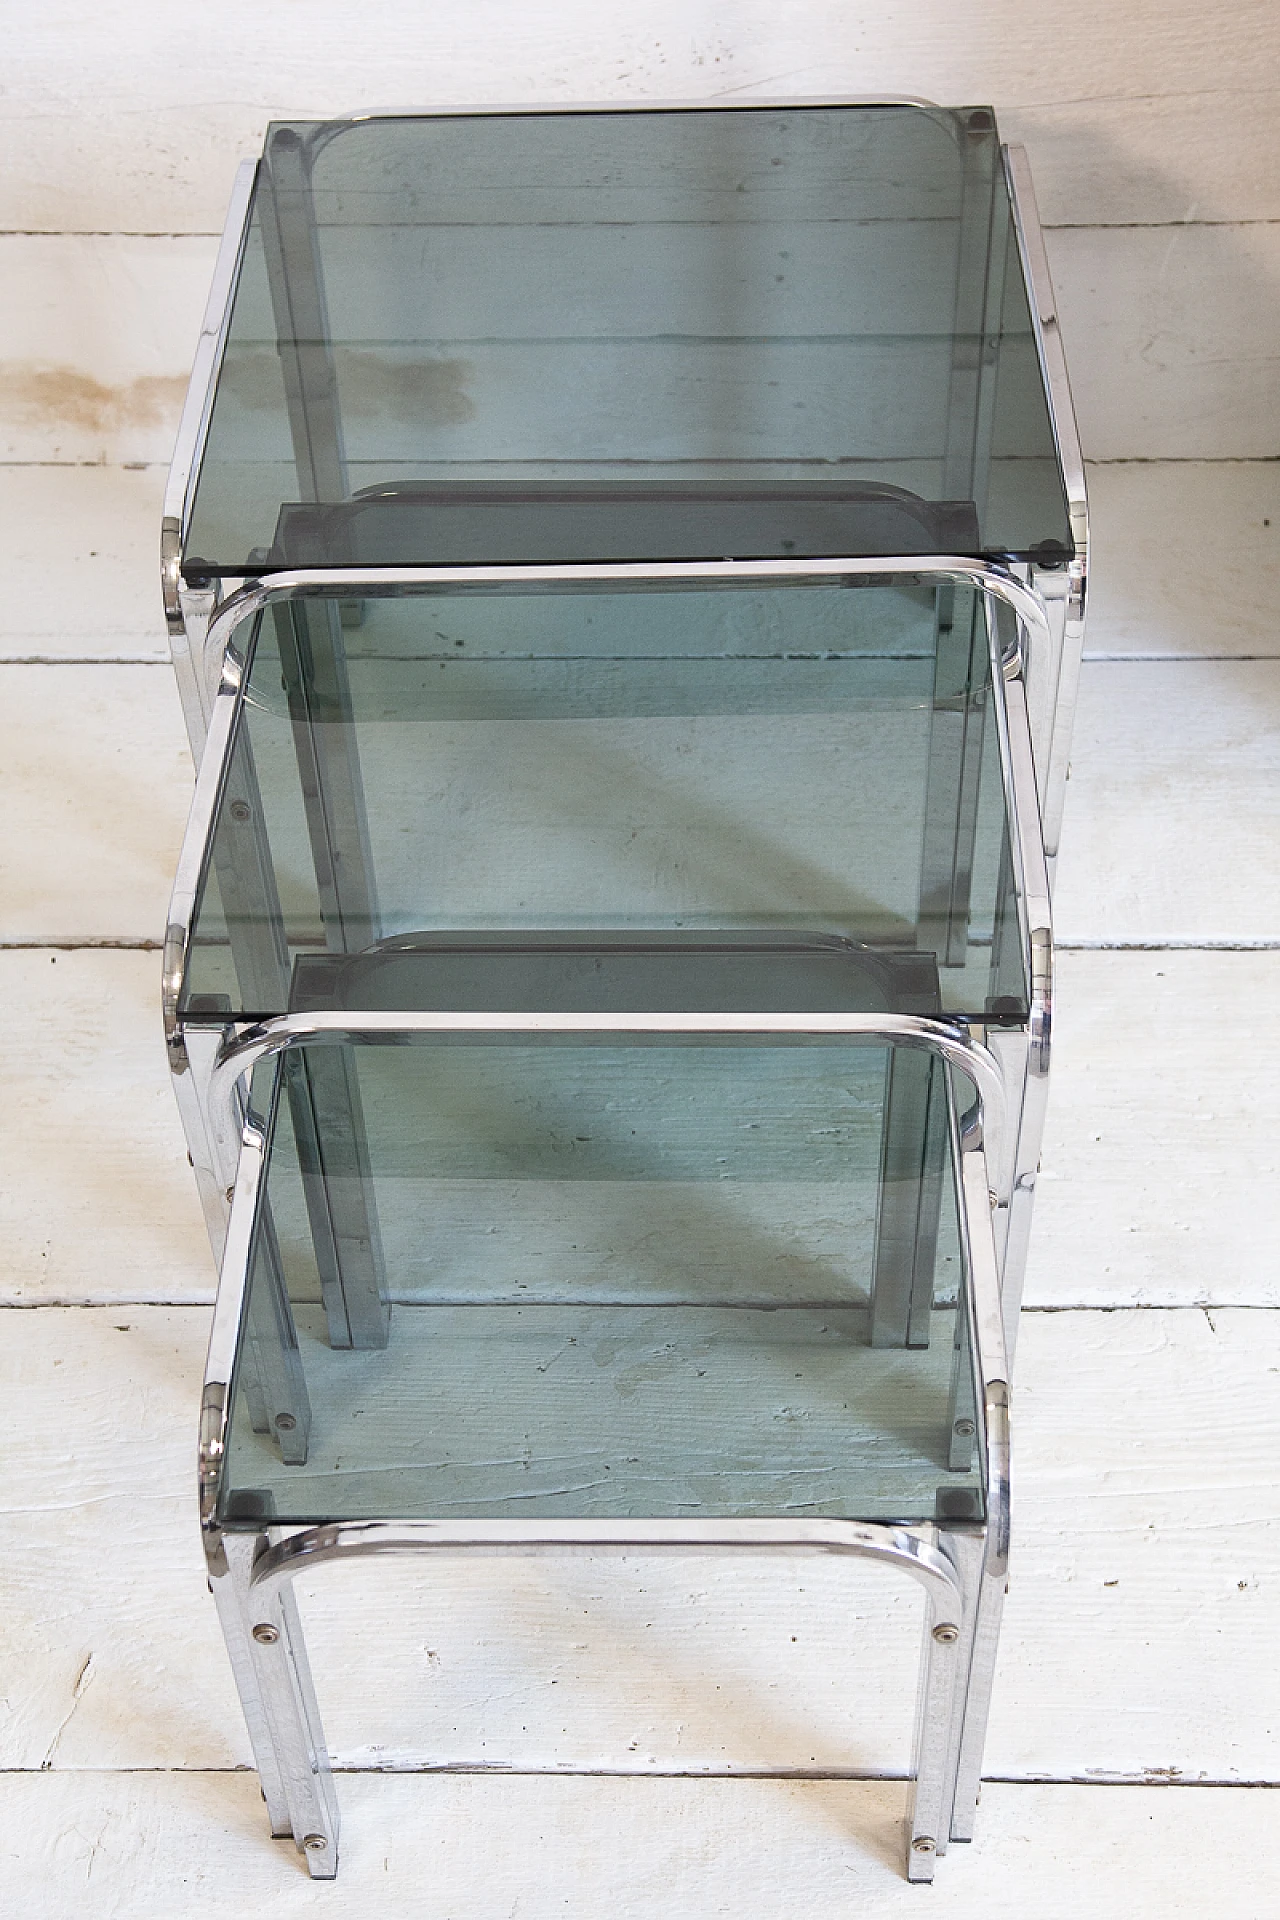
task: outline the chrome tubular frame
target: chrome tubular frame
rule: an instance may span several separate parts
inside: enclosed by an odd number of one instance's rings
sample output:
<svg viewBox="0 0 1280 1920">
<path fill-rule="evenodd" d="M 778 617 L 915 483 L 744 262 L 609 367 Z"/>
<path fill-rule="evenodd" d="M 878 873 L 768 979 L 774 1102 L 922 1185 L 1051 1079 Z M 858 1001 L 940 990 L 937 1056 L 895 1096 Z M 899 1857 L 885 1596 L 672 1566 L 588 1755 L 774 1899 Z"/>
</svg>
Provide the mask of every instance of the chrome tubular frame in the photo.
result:
<svg viewBox="0 0 1280 1920">
<path fill-rule="evenodd" d="M 578 1016 L 446 1014 L 274 1020 L 225 1048 L 212 1077 L 222 1130 L 229 1132 L 241 1112 L 240 1091 L 257 1062 L 305 1042 L 360 1043 L 435 1031 L 825 1032 L 930 1048 L 969 1083 L 976 1098 L 961 1130 L 952 1104 L 952 1133 L 959 1171 L 960 1228 L 968 1265 L 967 1326 L 987 1498 L 986 1523 L 897 1525 L 840 1520 L 382 1521 L 243 1531 L 225 1531 L 218 1516 L 221 1471 L 227 1448 L 233 1375 L 267 1150 L 267 1132 L 252 1114 L 240 1124 L 238 1173 L 205 1375 L 199 1457 L 201 1522 L 209 1571 L 260 1771 L 273 1835 L 290 1831 L 314 1878 L 333 1878 L 338 1863 L 338 1811 L 291 1581 L 302 1571 L 343 1560 L 422 1551 L 509 1553 L 614 1549 L 822 1552 L 848 1555 L 895 1567 L 925 1588 L 926 1606 L 906 1855 L 908 1879 L 930 1881 L 937 1856 L 971 1834 L 1009 1546 L 1009 1395 L 986 1142 L 998 1144 L 1003 1086 L 994 1060 L 969 1035 L 936 1022 L 863 1016 Z"/>
<path fill-rule="evenodd" d="M 396 597 L 423 591 L 507 586 L 552 589 L 559 585 L 670 585 L 708 583 L 815 581 L 845 578 L 943 579 L 968 584 L 1011 606 L 1027 633 L 1036 672 L 1048 673 L 1054 639 L 1041 597 L 1004 564 L 954 554 L 701 562 L 645 562 L 501 566 L 294 569 L 277 572 L 247 583 L 221 605 L 206 634 L 202 648 L 205 697 L 210 706 L 223 682 L 224 656 L 238 626 L 281 597 L 297 594 L 330 599 Z M 242 661 L 233 666 L 237 679 Z"/>
</svg>

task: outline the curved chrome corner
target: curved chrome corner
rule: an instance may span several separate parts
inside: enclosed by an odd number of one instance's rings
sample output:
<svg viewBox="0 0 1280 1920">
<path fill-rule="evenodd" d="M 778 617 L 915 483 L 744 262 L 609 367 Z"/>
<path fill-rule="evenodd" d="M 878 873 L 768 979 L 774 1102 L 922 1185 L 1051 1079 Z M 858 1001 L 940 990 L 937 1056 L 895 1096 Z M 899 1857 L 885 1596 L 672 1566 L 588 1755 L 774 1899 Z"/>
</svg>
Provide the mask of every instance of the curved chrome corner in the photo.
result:
<svg viewBox="0 0 1280 1920">
<path fill-rule="evenodd" d="M 179 517 L 166 512 L 161 521 L 161 579 L 163 606 L 167 625 L 171 636 L 182 636 L 185 632 L 181 595 L 182 582 L 181 571 L 182 524 Z"/>
<path fill-rule="evenodd" d="M 982 1129 L 998 1153 L 1006 1128 L 1006 1096 L 1003 1076 L 995 1056 L 960 1023 L 904 1014 L 653 1013 L 405 1012 L 286 1015 L 242 1029 L 224 1041 L 211 1075 L 209 1094 L 216 1124 L 224 1128 L 236 1125 L 240 1087 L 259 1062 L 299 1045 L 408 1044 L 416 1036 L 437 1033 L 578 1033 L 585 1034 L 830 1035 L 874 1045 L 905 1045 L 938 1054 L 970 1082 L 979 1103 Z"/>
<path fill-rule="evenodd" d="M 809 1520 L 714 1520 L 660 1519 L 484 1521 L 343 1522 L 311 1527 L 286 1537 L 255 1559 L 250 1586 L 268 1599 L 300 1573 L 323 1564 L 428 1550 L 520 1554 L 546 1549 L 595 1551 L 604 1548 L 689 1551 L 808 1551 L 852 1556 L 893 1566 L 925 1587 L 942 1616 L 962 1610 L 963 1588 L 958 1570 L 934 1543 L 931 1529 L 817 1517 Z"/>
<path fill-rule="evenodd" d="M 774 581 L 882 577 L 955 580 L 991 594 L 1012 608 L 1027 635 L 1048 657 L 1053 645 L 1048 616 L 1040 596 L 1002 563 L 959 555 L 891 556 L 700 562 L 645 562 L 537 565 L 288 569 L 249 581 L 224 601 L 207 628 L 199 670 L 210 696 L 222 681 L 225 657 L 237 628 L 276 600 L 302 594 L 333 598 L 411 597 L 414 593 L 461 588 L 627 586 Z"/>
</svg>

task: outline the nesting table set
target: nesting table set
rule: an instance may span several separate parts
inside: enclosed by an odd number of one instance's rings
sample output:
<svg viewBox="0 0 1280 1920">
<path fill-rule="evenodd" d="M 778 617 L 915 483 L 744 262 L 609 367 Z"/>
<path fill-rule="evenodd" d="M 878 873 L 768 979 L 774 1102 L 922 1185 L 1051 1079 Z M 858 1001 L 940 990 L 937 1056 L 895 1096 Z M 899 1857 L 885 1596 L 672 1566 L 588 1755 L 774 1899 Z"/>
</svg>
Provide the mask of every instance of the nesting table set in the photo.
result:
<svg viewBox="0 0 1280 1920">
<path fill-rule="evenodd" d="M 318 1878 L 337 1871 L 338 1813 L 291 1583 L 306 1568 L 385 1553 L 647 1550 L 845 1554 L 899 1569 L 926 1595 L 907 1875 L 926 1881 L 949 1841 L 971 1838 L 1009 1545 L 1009 1384 L 1047 1085 L 1051 1014 L 1050 892 L 1083 627 L 1087 544 L 1082 468 L 1025 158 L 1000 142 L 990 111 L 889 102 L 402 115 L 274 126 L 235 191 L 170 480 L 162 538 L 166 612 L 198 778 L 165 944 L 164 1013 L 174 1083 L 221 1276 L 201 1411 L 199 1496 L 209 1571 L 275 1834 L 292 1835 Z"/>
</svg>

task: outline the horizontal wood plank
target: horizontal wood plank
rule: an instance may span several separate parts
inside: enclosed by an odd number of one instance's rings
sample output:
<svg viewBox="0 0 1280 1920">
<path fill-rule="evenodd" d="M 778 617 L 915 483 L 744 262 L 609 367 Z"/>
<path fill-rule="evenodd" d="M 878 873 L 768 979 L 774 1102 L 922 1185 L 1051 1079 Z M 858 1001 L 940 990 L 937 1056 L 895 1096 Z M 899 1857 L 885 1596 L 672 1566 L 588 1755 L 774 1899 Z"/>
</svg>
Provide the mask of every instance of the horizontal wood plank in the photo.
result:
<svg viewBox="0 0 1280 1920">
<path fill-rule="evenodd" d="M 425 9 L 407 18 L 396 0 L 370 0 L 354 42 L 340 0 L 317 0 L 304 36 L 289 5 L 234 0 L 212 17 L 184 22 L 181 36 L 159 0 L 121 1 L 90 10 L 65 0 L 15 35 L 10 51 L 11 104 L 0 123 L 0 223 L 11 228 L 212 232 L 219 227 L 236 157 L 258 151 L 268 118 L 437 103 L 518 102 L 916 94 L 947 103 L 992 102 L 1005 135 L 1030 144 L 1046 215 L 1052 221 L 1276 218 L 1280 203 L 1272 146 L 1279 85 L 1275 11 L 1263 0 L 1207 9 L 1188 0 L 1116 10 L 1087 0 L 1073 13 L 1069 86 L 1061 85 L 1062 16 L 1047 0 L 893 4 L 853 16 L 840 0 L 813 0 L 781 11 L 762 0 L 742 0 L 730 23 L 690 16 L 675 0 L 651 0 L 640 13 L 612 1 L 564 0 L 551 12 L 499 4 L 470 15 Z M 256 60 L 226 86 L 226 50 L 252 36 Z"/>
<path fill-rule="evenodd" d="M 1090 458 L 1269 458 L 1277 439 L 1275 288 L 1280 280 L 1280 223 L 1164 228 L 1071 228 L 1050 234 L 1049 248 L 1084 447 Z M 0 461 L 168 461 L 214 257 L 213 240 L 187 236 L 15 235 L 0 236 Z M 612 358 L 598 364 L 587 353 L 580 376 L 607 404 Z M 782 423 L 771 415 L 762 371 L 758 428 L 776 445 Z"/>
<path fill-rule="evenodd" d="M 1279 1420 L 1280 1326 L 1273 1315 L 1228 1310 L 1028 1315 L 1018 1358 L 1015 1563 L 986 1762 L 992 1775 L 1091 1779 L 1275 1780 L 1280 1681 L 1257 1657 L 1280 1567 L 1280 1513 L 1272 1468 Z M 301 1595 L 328 1740 L 344 1766 L 468 1765 L 655 1772 L 761 1770 L 901 1771 L 907 1763 L 920 1607 L 911 1583 L 834 1561 L 632 1554 L 578 1558 L 405 1560 L 312 1575 Z M 194 1518 L 192 1442 L 208 1314 L 201 1309 L 134 1308 L 7 1313 L 3 1346 L 3 1577 L 10 1651 L 0 1765 L 19 1768 L 226 1766 L 249 1758 L 204 1581 Z"/>
<path fill-rule="evenodd" d="M 1251 662 L 1177 660 L 1158 663 L 1107 662 L 1086 664 L 1081 678 L 1055 901 L 1055 928 L 1060 941 L 1254 941 L 1280 938 L 1280 784 L 1280 665 L 1271 659 Z"/>
<path fill-rule="evenodd" d="M 609 1910 L 650 1920 L 748 1911 L 761 1920 L 788 1920 L 801 1910 L 838 1920 L 917 1915 L 923 1895 L 901 1877 L 904 1788 L 896 1783 L 449 1778 L 343 1779 L 338 1785 L 344 1820 L 339 1878 L 330 1886 L 311 1883 L 289 1841 L 269 1841 L 256 1785 L 246 1776 L 51 1774 L 0 1781 L 0 1859 L 16 1909 L 65 1920 L 89 1911 L 114 1920 L 236 1920 L 245 1912 L 268 1911 L 279 1920 L 322 1912 L 332 1920 L 419 1920 L 427 1879 L 431 1911 L 478 1920 L 543 1920 Z M 991 1785 L 983 1791 L 976 1845 L 955 1847 L 939 1866 L 933 1903 L 944 1903 L 948 1920 L 986 1920 L 993 1893 L 1044 1920 L 1113 1920 L 1118 1889 L 1131 1886 L 1139 1852 L 1143 1909 L 1173 1920 L 1263 1920 L 1268 1896 L 1259 1859 L 1276 1844 L 1280 1796 L 1239 1789 L 1212 1792 Z"/>
<path fill-rule="evenodd" d="M 322 1912 L 332 1920 L 419 1920 L 427 1879 L 431 1911 L 478 1920 L 542 1920 L 609 1910 L 650 1920 L 749 1911 L 760 1920 L 788 1920 L 801 1910 L 838 1920 L 917 1915 L 923 1895 L 901 1877 L 904 1788 L 895 1783 L 448 1778 L 344 1779 L 338 1784 L 344 1819 L 339 1878 L 321 1888 L 309 1880 L 289 1841 L 270 1842 L 255 1784 L 247 1776 L 54 1774 L 6 1778 L 0 1785 L 0 1859 L 15 1908 L 62 1920 L 91 1911 L 108 1920 L 237 1920 L 244 1912 L 268 1911 L 279 1920 Z M 934 1896 L 952 1920 L 986 1920 L 993 1893 L 1044 1920 L 1113 1920 L 1117 1889 L 1132 1885 L 1139 1851 L 1142 1903 L 1166 1920 L 1263 1920 L 1267 1896 L 1260 1859 L 1276 1844 L 1280 1796 L 1241 1789 L 1212 1792 L 991 1785 L 984 1789 L 975 1846 L 954 1848 L 939 1866 Z"/>
<path fill-rule="evenodd" d="M 41 950 L 0 952 L 0 988 L 4 1009 L 6 1098 L 0 1109 L 2 1285 L 4 1303 L 127 1300 L 212 1301 L 215 1274 L 169 1078 L 159 1017 L 160 961 L 159 953 Z"/>
<path fill-rule="evenodd" d="M 174 871 L 191 797 L 192 769 L 173 677 L 148 666 L 33 666 L 1 665 L 0 752 L 8 789 L 8 814 L 0 864 L 0 939 L 133 938 L 162 939 Z"/>
<path fill-rule="evenodd" d="M 1030 1305 L 1280 1305 L 1273 1251 L 1280 1226 L 1275 1199 L 1276 1094 L 1268 1047 L 1254 1044 L 1280 1002 L 1280 954 L 1060 952 L 1053 1081 L 1026 1296 Z M 213 1271 L 171 1092 L 158 1025 L 158 955 L 133 953 L 36 951 L 0 953 L 0 983 L 8 1018 L 8 1077 L 15 1094 L 0 1117 L 0 1155 L 9 1173 L 0 1202 L 5 1259 L 0 1299 L 9 1304 L 211 1301 Z M 779 1242 L 776 1278 L 793 1299 L 809 1296 L 843 1230 L 807 1197 L 803 1224 Z M 461 1186 L 449 1192 L 439 1226 L 468 1273 L 491 1245 L 492 1216 Z M 639 1235 L 636 1198 L 619 1190 L 606 1196 L 596 1227 Z M 541 1215 L 515 1188 L 503 1191 L 503 1218 L 517 1245 Z M 738 1234 L 755 1219 L 749 1207 L 719 1241 L 728 1283 Z M 1167 1047 L 1193 1008 L 1197 1041 L 1193 1055 Z M 583 1273 L 611 1243 L 583 1240 Z M 664 1273 L 655 1272 L 648 1290 L 664 1296 Z"/>
<path fill-rule="evenodd" d="M 0 464 L 0 511 L 6 530 L 5 592 L 0 597 L 0 660 L 141 659 L 168 662 L 169 654 L 160 593 L 159 532 L 165 475 L 161 464 L 130 471 L 119 466 L 74 467 L 63 465 L 14 467 Z"/>
<path fill-rule="evenodd" d="M 1189 461 L 1098 464 L 1088 470 L 1091 553 L 1086 655 L 1275 656 L 1280 653 L 1280 465 L 1271 459 L 1245 462 Z"/>
<path fill-rule="evenodd" d="M 1087 647 L 1090 654 L 1276 655 L 1280 645 L 1280 468 L 1266 460 L 1137 462 L 1093 465 L 1089 472 L 1092 556 Z M 7 526 L 11 567 L 0 611 L 0 659 L 90 657 L 169 660 L 159 595 L 158 530 L 165 475 L 162 463 L 134 471 L 118 466 L 0 467 L 0 508 Z M 1194 542 L 1214 565 L 1187 566 L 1188 541 Z"/>
<path fill-rule="evenodd" d="M 1280 1306 L 1275 1250 L 1280 1241 L 1280 1185 L 1276 1178 L 1280 1093 L 1273 1068 L 1280 1006 L 1280 953 L 1059 952 L 1051 1092 L 1025 1299 L 1034 1306 L 1206 1303 Z"/>
<path fill-rule="evenodd" d="M 1086 666 L 1082 679 L 1057 895 L 1057 931 L 1062 941 L 1263 940 L 1278 937 L 1274 772 L 1280 748 L 1275 722 L 1280 681 L 1274 660 L 1157 662 L 1097 662 Z M 166 676 L 144 666 L 31 667 L 5 666 L 4 752 L 15 782 L 14 825 L 3 864 L 5 888 L 0 937 L 160 937 L 190 791 L 190 766 L 175 689 Z"/>
</svg>

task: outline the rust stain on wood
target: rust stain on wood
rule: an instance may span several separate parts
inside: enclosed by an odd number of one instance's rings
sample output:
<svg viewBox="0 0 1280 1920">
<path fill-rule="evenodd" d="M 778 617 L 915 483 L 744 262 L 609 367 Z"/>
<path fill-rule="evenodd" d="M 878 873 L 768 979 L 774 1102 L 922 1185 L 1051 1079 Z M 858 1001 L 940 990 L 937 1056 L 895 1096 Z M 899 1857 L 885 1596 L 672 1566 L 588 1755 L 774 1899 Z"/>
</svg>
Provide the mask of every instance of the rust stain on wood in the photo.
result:
<svg viewBox="0 0 1280 1920">
<path fill-rule="evenodd" d="M 164 426 L 176 422 L 186 388 L 185 376 L 141 376 L 120 385 L 108 385 L 73 367 L 17 361 L 0 364 L 0 413 L 13 423 L 28 427 L 71 426 L 95 433 L 106 433 L 132 427 Z"/>
<path fill-rule="evenodd" d="M 473 418 L 477 408 L 466 387 L 475 369 L 466 358 L 437 356 L 413 358 L 398 357 L 393 351 L 335 346 L 332 357 L 343 417 L 396 419 L 430 427 L 459 425 Z M 242 406 L 254 410 L 283 411 L 283 383 L 279 358 L 274 350 L 230 348 L 224 362 L 221 384 Z"/>
</svg>

